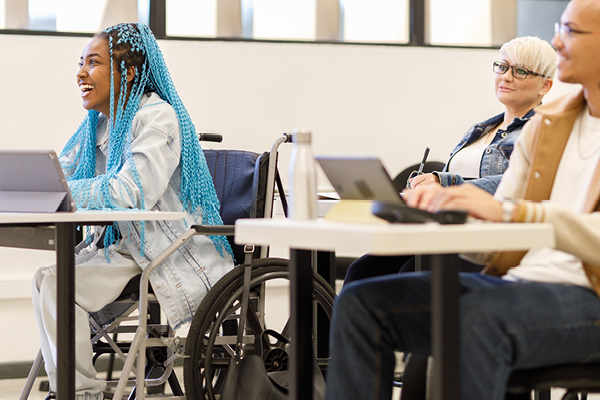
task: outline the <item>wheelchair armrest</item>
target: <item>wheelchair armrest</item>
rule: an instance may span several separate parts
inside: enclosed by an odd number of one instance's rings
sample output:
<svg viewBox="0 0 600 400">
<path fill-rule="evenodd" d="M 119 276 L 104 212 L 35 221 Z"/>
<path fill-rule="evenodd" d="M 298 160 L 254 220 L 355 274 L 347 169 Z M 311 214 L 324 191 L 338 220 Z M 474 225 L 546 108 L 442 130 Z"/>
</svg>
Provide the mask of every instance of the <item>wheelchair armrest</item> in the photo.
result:
<svg viewBox="0 0 600 400">
<path fill-rule="evenodd" d="M 227 235 L 229 236 L 234 235 L 234 225 L 193 225 L 191 228 L 196 230 L 197 234 L 208 235 Z"/>
</svg>

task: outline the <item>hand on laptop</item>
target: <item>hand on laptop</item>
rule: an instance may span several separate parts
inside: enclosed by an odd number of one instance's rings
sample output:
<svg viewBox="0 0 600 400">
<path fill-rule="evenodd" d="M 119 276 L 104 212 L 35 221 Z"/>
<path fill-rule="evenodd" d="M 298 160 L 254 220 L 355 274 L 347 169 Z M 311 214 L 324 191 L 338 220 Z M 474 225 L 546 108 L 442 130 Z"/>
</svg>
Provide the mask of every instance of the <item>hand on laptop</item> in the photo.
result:
<svg viewBox="0 0 600 400">
<path fill-rule="evenodd" d="M 439 181 L 436 175 L 429 173 L 425 174 L 421 174 L 409 179 L 410 185 L 411 188 L 414 189 L 419 186 L 422 186 L 432 184 L 438 184 L 439 186 Z"/>
<path fill-rule="evenodd" d="M 420 185 L 413 189 L 406 189 L 402 191 L 402 196 L 406 203 L 409 207 L 418 208 L 434 212 L 437 210 L 432 210 L 430 206 L 433 198 L 440 195 L 437 195 L 445 190 L 441 185 L 437 184 L 431 184 L 429 185 Z"/>
<path fill-rule="evenodd" d="M 440 210 L 465 210 L 472 216 L 481 219 L 493 221 L 500 221 L 502 216 L 502 208 L 500 202 L 487 192 L 471 184 L 461 184 L 463 185 L 448 187 L 443 187 L 439 185 L 420 185 L 416 189 L 403 191 L 404 197 L 408 206 L 424 209 L 430 212 L 436 212 Z"/>
</svg>

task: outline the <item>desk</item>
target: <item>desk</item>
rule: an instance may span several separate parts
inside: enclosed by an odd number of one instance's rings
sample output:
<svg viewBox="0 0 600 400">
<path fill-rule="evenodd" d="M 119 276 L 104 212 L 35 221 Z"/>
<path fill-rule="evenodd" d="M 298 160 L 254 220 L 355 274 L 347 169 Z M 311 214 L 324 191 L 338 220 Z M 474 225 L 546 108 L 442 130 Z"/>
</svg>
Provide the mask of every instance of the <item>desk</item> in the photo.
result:
<svg viewBox="0 0 600 400">
<path fill-rule="evenodd" d="M 75 327 L 74 314 L 75 256 L 74 252 L 75 244 L 75 231 L 77 225 L 101 225 L 117 221 L 127 221 L 174 220 L 183 218 L 186 214 L 177 212 L 133 211 L 79 211 L 72 213 L 0 213 L 0 246 L 46 249 L 54 249 L 56 253 L 58 297 L 57 301 L 57 373 L 58 377 L 57 398 L 60 400 L 75 399 L 75 346 L 74 335 Z M 28 232 L 27 243 L 17 243 L 18 239 L 6 232 L 12 227 L 25 227 L 29 228 L 46 227 L 40 231 L 41 240 L 30 240 L 36 236 L 35 232 Z M 55 226 L 54 240 L 48 226 Z"/>
<path fill-rule="evenodd" d="M 292 350 L 291 370 L 295 378 L 292 382 L 291 400 L 312 398 L 311 352 L 305 350 L 311 345 L 312 315 L 305 305 L 310 304 L 311 280 L 305 278 L 311 274 L 310 257 L 306 256 L 306 250 L 316 250 L 383 255 L 422 254 L 447 254 L 451 253 L 514 250 L 525 250 L 533 247 L 554 246 L 553 227 L 549 224 L 510 224 L 475 222 L 462 225 L 414 224 L 361 224 L 334 222 L 321 220 L 257 219 L 245 219 L 236 221 L 235 240 L 239 243 L 251 243 L 259 245 L 284 245 L 290 247 Z M 436 399 L 454 399 L 458 399 L 459 394 L 458 375 L 458 287 L 457 268 L 440 265 L 441 257 L 433 255 L 432 264 L 433 273 L 432 292 L 432 350 L 436 360 L 434 364 L 434 394 Z"/>
</svg>

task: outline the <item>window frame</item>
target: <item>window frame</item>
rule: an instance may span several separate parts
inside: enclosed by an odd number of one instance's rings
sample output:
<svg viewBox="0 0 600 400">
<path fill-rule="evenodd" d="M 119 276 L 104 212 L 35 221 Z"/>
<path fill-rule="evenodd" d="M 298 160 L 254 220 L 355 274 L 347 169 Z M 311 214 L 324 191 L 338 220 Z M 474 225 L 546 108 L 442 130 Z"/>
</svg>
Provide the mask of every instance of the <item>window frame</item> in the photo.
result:
<svg viewBox="0 0 600 400">
<path fill-rule="evenodd" d="M 338 40 L 318 40 L 259 39 L 240 37 L 208 37 L 186 36 L 170 36 L 166 34 L 166 0 L 149 0 L 149 9 L 148 24 L 157 40 L 194 41 L 208 41 L 280 43 L 351 45 L 370 46 L 413 47 L 446 48 L 456 48 L 499 49 L 498 45 L 484 46 L 460 45 L 441 45 L 431 44 L 427 42 L 426 0 L 408 0 L 409 6 L 408 24 L 409 28 L 408 42 L 404 43 L 382 42 L 367 42 L 363 41 L 357 42 Z M 52 31 L 17 29 L 0 29 L 0 34 L 5 35 L 82 37 L 93 37 L 94 33 L 81 32 Z"/>
</svg>

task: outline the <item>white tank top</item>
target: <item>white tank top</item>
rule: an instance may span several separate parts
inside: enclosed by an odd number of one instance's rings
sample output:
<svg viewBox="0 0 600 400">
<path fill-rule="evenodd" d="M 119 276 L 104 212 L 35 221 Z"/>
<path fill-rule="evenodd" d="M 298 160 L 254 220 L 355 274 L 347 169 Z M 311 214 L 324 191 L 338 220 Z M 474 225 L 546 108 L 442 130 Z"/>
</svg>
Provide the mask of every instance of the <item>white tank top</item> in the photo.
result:
<svg viewBox="0 0 600 400">
<path fill-rule="evenodd" d="M 482 156 L 483 158 L 483 153 L 487 147 L 484 139 L 485 135 L 473 143 L 464 147 L 454 155 L 448 167 L 448 172 L 454 173 L 460 175 L 464 178 L 479 178 L 480 173 L 479 172 Z"/>
</svg>

